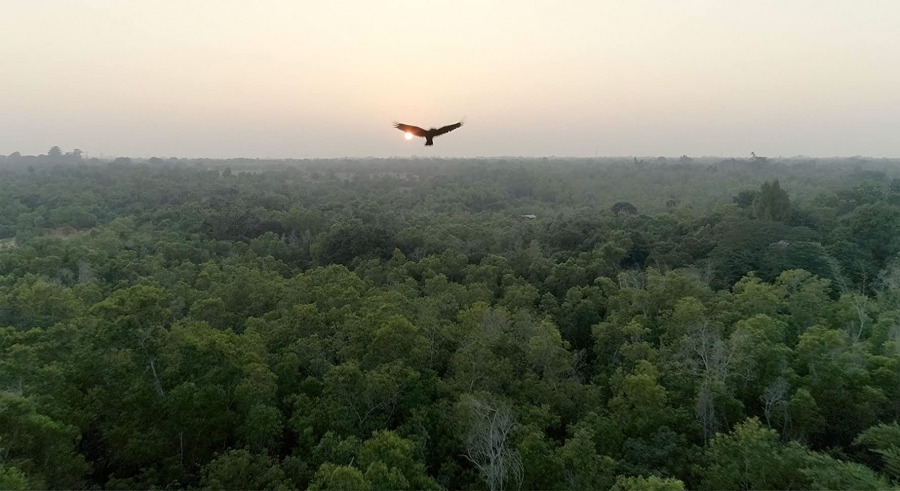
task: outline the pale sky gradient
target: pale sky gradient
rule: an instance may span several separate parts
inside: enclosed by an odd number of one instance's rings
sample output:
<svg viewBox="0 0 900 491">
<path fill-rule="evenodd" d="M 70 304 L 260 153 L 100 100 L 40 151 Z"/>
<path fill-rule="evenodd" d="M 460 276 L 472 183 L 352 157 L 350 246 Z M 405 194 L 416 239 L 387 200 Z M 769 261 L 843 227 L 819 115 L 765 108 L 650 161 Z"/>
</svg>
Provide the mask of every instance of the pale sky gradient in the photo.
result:
<svg viewBox="0 0 900 491">
<path fill-rule="evenodd" d="M 0 0 L 0 153 L 44 154 L 50 146 L 85 149 L 91 156 L 266 157 L 506 156 L 682 155 L 850 156 L 855 155 L 900 157 L 900 0 L 875 0 L 405 0 Z M 463 117 L 467 125 L 424 148 L 422 139 L 404 140 L 391 121 L 430 126 L 449 124 Z"/>
</svg>

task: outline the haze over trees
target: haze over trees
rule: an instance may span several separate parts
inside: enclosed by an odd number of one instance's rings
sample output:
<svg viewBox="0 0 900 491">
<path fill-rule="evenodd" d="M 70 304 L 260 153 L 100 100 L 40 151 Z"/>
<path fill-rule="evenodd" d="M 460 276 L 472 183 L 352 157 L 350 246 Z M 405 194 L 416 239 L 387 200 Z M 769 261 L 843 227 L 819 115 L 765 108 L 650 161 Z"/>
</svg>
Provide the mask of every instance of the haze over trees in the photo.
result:
<svg viewBox="0 0 900 491">
<path fill-rule="evenodd" d="M 900 484 L 900 167 L 892 160 L 734 159 L 558 159 L 285 161 L 150 159 L 88 160 L 57 148 L 41 156 L 0 157 L 0 485 L 2 489 L 200 487 L 222 488 L 473 489 L 884 488 Z"/>
</svg>

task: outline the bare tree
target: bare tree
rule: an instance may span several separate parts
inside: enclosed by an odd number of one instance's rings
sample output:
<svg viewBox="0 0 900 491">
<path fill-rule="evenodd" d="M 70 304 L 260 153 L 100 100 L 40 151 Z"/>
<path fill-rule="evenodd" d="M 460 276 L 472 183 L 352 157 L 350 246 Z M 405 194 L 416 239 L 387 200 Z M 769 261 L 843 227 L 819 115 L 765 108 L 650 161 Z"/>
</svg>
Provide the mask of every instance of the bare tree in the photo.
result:
<svg viewBox="0 0 900 491">
<path fill-rule="evenodd" d="M 715 263 L 710 260 L 702 260 L 697 262 L 692 266 L 684 269 L 686 273 L 702 282 L 706 287 L 710 287 L 715 276 L 716 272 Z"/>
<path fill-rule="evenodd" d="M 900 261 L 894 260 L 885 269 L 880 272 L 878 284 L 879 286 L 878 293 L 879 299 L 885 310 L 895 310 L 900 309 Z"/>
<path fill-rule="evenodd" d="M 732 355 L 732 351 L 707 319 L 696 324 L 684 337 L 682 348 L 682 356 L 688 360 L 696 374 L 714 380 L 723 380 L 729 375 Z"/>
<path fill-rule="evenodd" d="M 790 388 L 789 384 L 782 378 L 778 378 L 766 387 L 760 399 L 763 404 L 763 410 L 767 425 L 771 428 L 771 417 L 775 409 L 781 408 L 786 411 L 787 395 Z"/>
<path fill-rule="evenodd" d="M 898 350 L 900 350 L 900 324 L 894 323 L 889 327 L 888 334 L 888 340 L 893 341 Z"/>
<path fill-rule="evenodd" d="M 864 294 L 851 293 L 847 296 L 857 318 L 849 322 L 847 326 L 848 332 L 853 343 L 858 343 L 865 329 L 867 320 L 869 319 L 868 312 L 869 297 Z"/>
<path fill-rule="evenodd" d="M 714 395 L 712 389 L 712 382 L 709 378 L 705 378 L 701 384 L 697 397 L 694 410 L 697 417 L 700 421 L 702 427 L 704 440 L 704 445 L 708 445 L 709 440 L 715 433 L 718 426 L 718 419 L 716 415 L 714 400 Z"/>
<path fill-rule="evenodd" d="M 630 288 L 628 289 L 642 290 L 646 288 L 647 279 L 646 277 L 646 273 L 642 271 L 634 269 L 628 269 L 621 272 L 617 275 L 618 282 L 621 289 Z"/>
<path fill-rule="evenodd" d="M 702 426 L 704 437 L 704 444 L 708 444 L 709 440 L 715 433 L 719 426 L 719 420 L 715 406 L 715 391 L 717 387 L 721 390 L 725 380 L 731 373 L 731 368 L 733 351 L 726 343 L 707 319 L 694 325 L 684 337 L 681 346 L 681 355 L 695 374 L 701 378 L 701 382 L 697 395 L 694 411 Z"/>
<path fill-rule="evenodd" d="M 850 287 L 850 283 L 844 275 L 840 266 L 837 260 L 829 256 L 826 259 L 832 271 L 832 274 L 840 290 L 843 297 L 847 298 L 856 315 L 857 319 L 850 321 L 847 326 L 847 331 L 853 343 L 858 343 L 866 327 L 866 322 L 869 318 L 868 314 L 869 308 L 869 299 L 866 293 L 866 278 L 863 277 L 857 292 Z"/>
<path fill-rule="evenodd" d="M 156 357 L 153 352 L 155 349 L 151 346 L 155 331 L 160 327 L 156 325 L 151 325 L 148 327 L 142 327 L 136 334 L 137 340 L 139 345 L 146 356 L 148 361 L 148 367 L 153 375 L 154 387 L 159 396 L 164 396 L 164 392 L 161 381 L 156 368 Z"/>
<path fill-rule="evenodd" d="M 465 457 L 474 464 L 491 491 L 502 491 L 507 483 L 513 483 L 517 489 L 523 481 L 523 466 L 518 452 L 511 448 L 511 439 L 515 424 L 510 409 L 505 406 L 495 405 L 483 399 L 472 397 L 463 402 L 470 422 L 468 431 L 465 437 Z"/>
</svg>

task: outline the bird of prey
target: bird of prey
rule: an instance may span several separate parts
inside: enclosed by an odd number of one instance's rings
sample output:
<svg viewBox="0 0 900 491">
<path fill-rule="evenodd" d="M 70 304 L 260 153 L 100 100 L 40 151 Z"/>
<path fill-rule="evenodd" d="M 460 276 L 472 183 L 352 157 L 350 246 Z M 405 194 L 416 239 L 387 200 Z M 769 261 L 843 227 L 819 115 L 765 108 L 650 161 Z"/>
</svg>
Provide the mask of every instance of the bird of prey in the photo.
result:
<svg viewBox="0 0 900 491">
<path fill-rule="evenodd" d="M 423 137 L 426 139 L 425 146 L 429 146 L 433 145 L 433 138 L 444 134 L 454 130 L 462 126 L 463 122 L 462 121 L 439 128 L 433 128 L 426 130 L 416 126 L 399 123 L 394 123 L 394 127 L 406 133 L 406 138 L 410 139 L 414 136 Z"/>
</svg>

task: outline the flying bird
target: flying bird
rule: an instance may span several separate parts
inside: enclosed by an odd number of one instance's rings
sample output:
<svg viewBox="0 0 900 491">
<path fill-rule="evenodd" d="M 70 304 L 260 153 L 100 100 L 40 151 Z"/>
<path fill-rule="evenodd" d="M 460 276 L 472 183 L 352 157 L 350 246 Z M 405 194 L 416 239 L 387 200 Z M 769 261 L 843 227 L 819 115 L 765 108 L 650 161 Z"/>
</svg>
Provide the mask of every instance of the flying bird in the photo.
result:
<svg viewBox="0 0 900 491">
<path fill-rule="evenodd" d="M 423 137 L 426 138 L 425 146 L 429 146 L 433 145 L 433 138 L 444 134 L 454 130 L 462 126 L 463 122 L 462 121 L 439 128 L 433 128 L 426 130 L 416 126 L 399 123 L 394 123 L 394 127 L 406 133 L 406 138 L 411 140 L 413 136 Z"/>
</svg>

